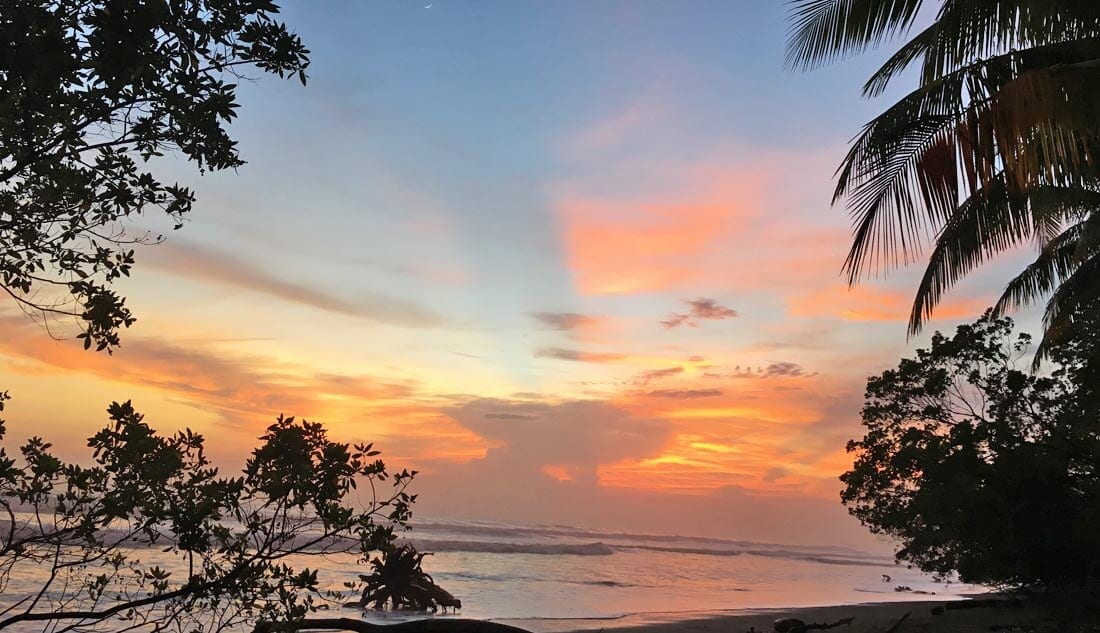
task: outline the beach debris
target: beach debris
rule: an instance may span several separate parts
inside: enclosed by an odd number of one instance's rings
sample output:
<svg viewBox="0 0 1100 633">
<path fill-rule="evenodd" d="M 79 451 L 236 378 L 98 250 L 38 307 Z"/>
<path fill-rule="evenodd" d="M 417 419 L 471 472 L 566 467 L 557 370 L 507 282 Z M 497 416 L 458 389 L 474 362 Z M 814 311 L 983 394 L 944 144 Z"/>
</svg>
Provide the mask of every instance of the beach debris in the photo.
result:
<svg viewBox="0 0 1100 633">
<path fill-rule="evenodd" d="M 904 592 L 911 593 L 917 595 L 937 595 L 933 592 L 922 590 L 913 590 L 910 586 L 904 585 L 899 585 L 894 588 L 894 592 Z"/>
<path fill-rule="evenodd" d="M 912 612 L 907 612 L 884 633 L 896 633 L 900 626 L 905 620 L 909 618 Z"/>
<path fill-rule="evenodd" d="M 886 574 L 882 574 L 882 580 L 884 583 L 888 583 L 892 581 L 892 577 L 890 575 Z"/>
<path fill-rule="evenodd" d="M 804 633 L 810 630 L 824 630 L 850 624 L 854 619 L 854 617 L 847 617 L 831 623 L 807 623 L 797 618 L 786 618 L 776 620 L 773 624 L 774 630 L 778 633 Z"/>
</svg>

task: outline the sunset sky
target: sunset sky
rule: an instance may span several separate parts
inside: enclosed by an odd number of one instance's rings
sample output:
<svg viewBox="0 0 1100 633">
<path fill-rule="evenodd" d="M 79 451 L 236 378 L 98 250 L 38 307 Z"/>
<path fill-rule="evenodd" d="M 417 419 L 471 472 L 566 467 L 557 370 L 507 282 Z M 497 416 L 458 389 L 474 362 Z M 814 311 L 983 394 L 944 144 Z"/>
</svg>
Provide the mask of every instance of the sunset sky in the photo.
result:
<svg viewBox="0 0 1100 633">
<path fill-rule="evenodd" d="M 75 341 L 57 341 L 9 304 L 0 315 L 0 385 L 14 396 L 5 414 L 13 437 L 42 434 L 67 456 L 80 457 L 110 401 L 131 399 L 158 430 L 192 427 L 206 435 L 215 460 L 237 468 L 263 428 L 280 412 L 323 421 L 339 439 L 374 441 L 390 464 L 420 468 L 418 513 L 425 516 L 550 523 L 806 543 L 873 544 L 839 504 L 837 477 L 849 463 L 843 444 L 856 434 L 864 382 L 927 338 L 906 340 L 905 323 L 917 268 L 902 270 L 849 290 L 839 271 L 850 239 L 846 210 L 829 206 L 832 174 L 853 134 L 900 92 L 868 103 L 858 90 L 885 51 L 808 74 L 784 69 L 785 9 L 782 2 L 485 2 L 396 0 L 387 2 L 284 2 L 285 19 L 313 52 L 309 85 L 267 77 L 240 85 L 240 121 L 232 126 L 247 164 L 237 172 L 200 175 L 181 161 L 156 165 L 159 175 L 196 188 L 195 214 L 165 244 L 140 250 L 135 274 L 122 288 L 139 320 L 114 356 L 84 352 Z M 966 281 L 943 305 L 931 326 L 942 329 L 979 315 L 1021 259 L 1008 257 Z"/>
</svg>

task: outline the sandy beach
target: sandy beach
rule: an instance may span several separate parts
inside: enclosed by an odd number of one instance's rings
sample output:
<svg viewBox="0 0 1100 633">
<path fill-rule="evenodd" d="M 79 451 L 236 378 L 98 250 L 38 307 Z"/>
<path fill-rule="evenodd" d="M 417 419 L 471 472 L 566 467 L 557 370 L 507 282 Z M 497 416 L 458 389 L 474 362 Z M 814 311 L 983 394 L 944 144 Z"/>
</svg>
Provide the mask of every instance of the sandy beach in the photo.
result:
<svg viewBox="0 0 1100 633">
<path fill-rule="evenodd" d="M 506 622 L 539 633 L 548 633 L 552 631 L 586 631 L 613 629 L 618 633 L 693 633 L 697 632 L 744 633 L 751 631 L 769 633 L 773 631 L 776 619 L 796 618 L 806 623 L 831 623 L 852 617 L 852 622 L 828 630 L 838 633 L 885 633 L 906 614 L 910 614 L 897 629 L 897 633 L 949 632 L 954 633 L 986 633 L 992 630 L 1007 631 L 1028 631 L 1050 621 L 1050 615 L 1028 606 L 1001 606 L 964 609 L 945 609 L 941 615 L 933 615 L 933 609 L 946 605 L 941 601 L 916 601 L 803 608 L 749 610 L 707 613 L 694 617 L 683 614 L 648 614 L 608 620 L 511 620 Z"/>
</svg>

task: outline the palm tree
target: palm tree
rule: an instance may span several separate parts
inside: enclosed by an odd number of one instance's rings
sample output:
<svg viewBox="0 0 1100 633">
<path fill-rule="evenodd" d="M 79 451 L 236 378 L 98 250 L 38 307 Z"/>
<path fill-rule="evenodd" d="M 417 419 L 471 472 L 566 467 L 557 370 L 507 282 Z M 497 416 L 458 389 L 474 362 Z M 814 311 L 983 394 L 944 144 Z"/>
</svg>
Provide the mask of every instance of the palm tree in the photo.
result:
<svg viewBox="0 0 1100 633">
<path fill-rule="evenodd" d="M 855 225 L 853 243 L 843 266 L 852 284 L 868 273 L 912 263 L 931 242 L 926 271 L 918 287 L 909 323 L 910 334 L 918 332 L 943 296 L 962 277 L 993 256 L 1032 241 L 1040 247 L 1036 260 L 1008 284 L 995 308 L 998 313 L 1047 297 L 1044 338 L 1036 358 L 1040 360 L 1090 305 L 1100 305 L 1100 4 L 1096 0 L 940 0 L 932 22 L 907 40 L 864 85 L 864 96 L 879 96 L 903 70 L 918 65 L 918 87 L 863 127 L 838 170 L 833 203 L 845 197 Z M 793 67 L 811 68 L 909 34 L 928 3 L 918 0 L 793 0 L 788 62 Z"/>
</svg>

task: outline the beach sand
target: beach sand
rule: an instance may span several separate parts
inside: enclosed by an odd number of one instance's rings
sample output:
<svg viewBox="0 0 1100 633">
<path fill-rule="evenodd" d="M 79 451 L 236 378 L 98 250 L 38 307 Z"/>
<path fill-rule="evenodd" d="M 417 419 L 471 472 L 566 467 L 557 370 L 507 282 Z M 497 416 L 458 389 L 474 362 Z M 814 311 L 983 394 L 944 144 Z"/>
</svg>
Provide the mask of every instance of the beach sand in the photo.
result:
<svg viewBox="0 0 1100 633">
<path fill-rule="evenodd" d="M 615 633 L 743 633 L 753 630 L 758 633 L 772 633 L 776 619 L 796 618 L 808 623 L 830 623 L 849 617 L 854 618 L 851 623 L 827 630 L 836 633 L 884 633 L 908 612 L 910 616 L 898 627 L 897 633 L 987 633 L 995 629 L 1008 633 L 1045 629 L 1052 621 L 1049 615 L 1029 606 L 1002 606 L 947 610 L 941 615 L 932 615 L 932 609 L 945 604 L 937 601 L 919 601 L 803 608 L 751 610 L 712 613 L 698 616 L 683 614 L 649 614 L 609 620 L 507 621 L 512 624 L 540 633 L 552 631 L 590 631 L 613 628 Z"/>
</svg>

